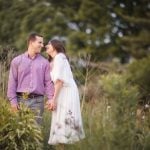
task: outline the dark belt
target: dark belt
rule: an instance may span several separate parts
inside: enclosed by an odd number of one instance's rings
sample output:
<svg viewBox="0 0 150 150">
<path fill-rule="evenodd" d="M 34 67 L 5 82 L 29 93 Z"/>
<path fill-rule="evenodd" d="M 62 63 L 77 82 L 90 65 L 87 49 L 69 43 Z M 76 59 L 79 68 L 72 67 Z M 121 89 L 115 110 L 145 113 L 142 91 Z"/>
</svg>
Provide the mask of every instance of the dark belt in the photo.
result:
<svg viewBox="0 0 150 150">
<path fill-rule="evenodd" d="M 18 92 L 17 91 L 17 96 L 24 99 L 28 99 L 31 98 L 29 99 L 36 98 L 42 96 L 43 96 L 43 95 L 32 93 Z"/>
</svg>

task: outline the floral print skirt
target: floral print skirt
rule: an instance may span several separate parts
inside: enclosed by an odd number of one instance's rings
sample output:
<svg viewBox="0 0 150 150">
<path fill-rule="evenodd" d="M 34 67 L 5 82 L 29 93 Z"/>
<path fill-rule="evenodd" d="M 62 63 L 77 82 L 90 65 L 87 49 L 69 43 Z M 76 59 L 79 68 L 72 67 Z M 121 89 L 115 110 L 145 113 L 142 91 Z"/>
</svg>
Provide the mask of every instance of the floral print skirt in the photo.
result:
<svg viewBox="0 0 150 150">
<path fill-rule="evenodd" d="M 80 103 L 78 90 L 76 86 L 72 87 L 63 87 L 60 92 L 58 96 L 57 103 L 57 108 L 56 110 L 52 112 L 52 118 L 51 125 L 50 136 L 48 142 L 51 145 L 60 144 L 58 143 L 70 144 L 78 141 L 84 138 L 85 136 L 83 128 L 81 114 L 80 107 Z"/>
</svg>

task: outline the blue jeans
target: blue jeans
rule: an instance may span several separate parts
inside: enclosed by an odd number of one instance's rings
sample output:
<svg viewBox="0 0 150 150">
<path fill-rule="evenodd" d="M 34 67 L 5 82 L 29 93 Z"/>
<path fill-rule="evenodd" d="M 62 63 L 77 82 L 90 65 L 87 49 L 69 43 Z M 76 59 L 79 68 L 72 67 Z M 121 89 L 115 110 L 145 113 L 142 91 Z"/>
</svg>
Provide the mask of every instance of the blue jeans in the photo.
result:
<svg viewBox="0 0 150 150">
<path fill-rule="evenodd" d="M 42 119 L 43 121 L 42 117 L 44 110 L 44 96 L 39 96 L 35 98 L 29 98 L 25 100 L 23 98 L 19 97 L 18 98 L 18 103 L 22 103 L 23 104 L 32 110 L 33 110 L 34 114 L 35 112 L 35 117 L 38 124 L 41 125 L 42 123 Z"/>
</svg>

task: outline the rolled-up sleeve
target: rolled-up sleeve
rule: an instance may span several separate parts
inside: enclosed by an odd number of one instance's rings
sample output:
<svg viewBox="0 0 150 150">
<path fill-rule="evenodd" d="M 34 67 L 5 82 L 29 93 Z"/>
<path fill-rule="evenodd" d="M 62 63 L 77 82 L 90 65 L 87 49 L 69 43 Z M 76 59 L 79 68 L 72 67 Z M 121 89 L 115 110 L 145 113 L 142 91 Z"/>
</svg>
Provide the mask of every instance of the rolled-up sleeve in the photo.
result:
<svg viewBox="0 0 150 150">
<path fill-rule="evenodd" d="M 70 83 L 70 78 L 69 74 L 67 70 L 67 66 L 65 65 L 67 65 L 67 61 L 68 61 L 66 57 L 65 56 L 60 54 L 59 56 L 58 54 L 54 61 L 54 67 L 55 65 L 54 69 L 54 73 L 53 77 L 54 83 L 56 80 L 60 80 L 62 81 L 64 86 L 68 86 L 70 84 L 69 81 Z"/>
</svg>

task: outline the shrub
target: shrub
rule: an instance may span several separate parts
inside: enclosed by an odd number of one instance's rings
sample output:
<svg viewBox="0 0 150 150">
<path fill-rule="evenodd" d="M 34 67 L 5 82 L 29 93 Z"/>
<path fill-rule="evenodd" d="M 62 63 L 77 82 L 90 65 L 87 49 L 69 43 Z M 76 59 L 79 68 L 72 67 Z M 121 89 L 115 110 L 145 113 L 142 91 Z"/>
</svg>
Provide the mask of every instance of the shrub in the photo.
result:
<svg viewBox="0 0 150 150">
<path fill-rule="evenodd" d="M 95 149 L 110 150 L 137 150 L 149 148 L 149 142 L 148 144 L 149 137 L 149 133 L 144 130 L 137 128 L 136 121 L 136 115 L 137 101 L 139 98 L 139 94 L 137 86 L 130 85 L 127 81 L 125 76 L 116 74 L 115 73 L 111 73 L 107 75 L 102 75 L 99 82 L 101 88 L 99 88 L 101 95 L 99 96 L 95 95 L 95 102 L 90 101 L 84 104 L 84 108 L 82 112 L 84 124 L 83 122 L 86 138 L 76 144 L 70 146 L 68 145 L 65 147 L 69 150 L 74 150 L 78 149 L 87 150 Z M 99 83 L 98 82 L 91 81 L 97 84 Z M 144 128 L 149 126 L 145 124 Z M 92 84 L 87 84 L 90 85 Z"/>
<path fill-rule="evenodd" d="M 141 103 L 143 104 L 150 103 L 150 76 L 149 78 L 150 72 L 150 57 L 149 57 L 138 61 L 136 61 L 129 65 L 128 70 L 128 80 L 132 81 L 133 84 L 138 85 L 139 90 L 141 94 Z"/>
<path fill-rule="evenodd" d="M 38 149 L 41 150 L 42 148 L 42 136 L 40 127 L 36 124 L 33 113 L 27 108 L 23 106 L 21 106 L 21 109 L 17 112 L 12 112 L 12 111 L 9 106 L 5 101 L 1 99 L 0 102 L 1 102 L 0 109 L 0 149 L 7 150 L 31 150 L 35 149 L 38 150 Z"/>
<path fill-rule="evenodd" d="M 105 119 L 105 128 L 107 128 L 107 132 L 105 133 L 105 137 L 109 143 L 109 147 L 110 147 L 117 150 L 122 149 L 134 149 L 134 145 L 136 145 L 136 139 L 135 141 L 136 131 L 136 106 L 139 94 L 138 90 L 136 86 L 132 86 L 126 82 L 126 78 L 124 76 L 116 74 L 110 74 L 106 76 L 102 76 L 100 83 L 102 87 L 104 95 L 105 105 L 107 117 Z"/>
</svg>

